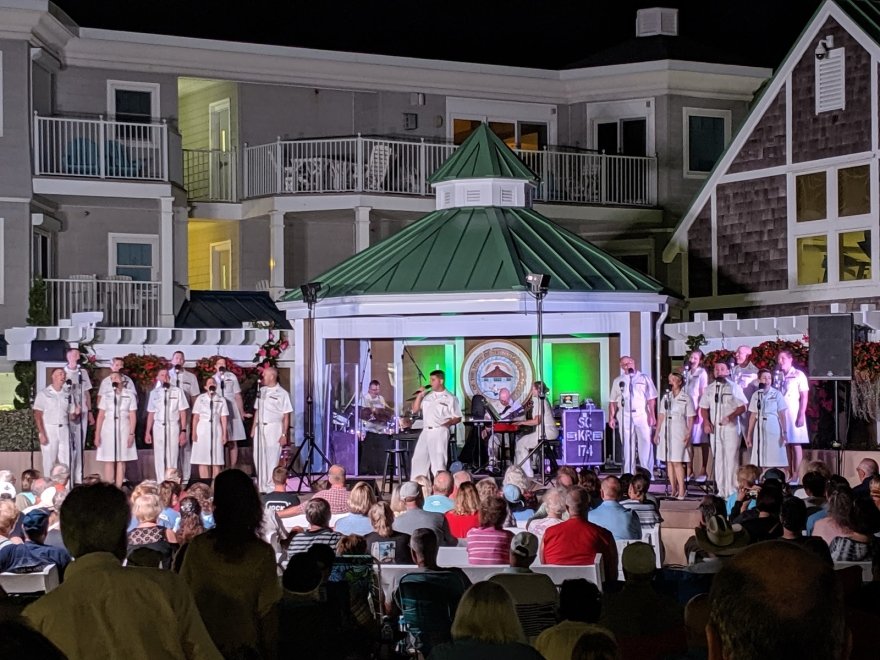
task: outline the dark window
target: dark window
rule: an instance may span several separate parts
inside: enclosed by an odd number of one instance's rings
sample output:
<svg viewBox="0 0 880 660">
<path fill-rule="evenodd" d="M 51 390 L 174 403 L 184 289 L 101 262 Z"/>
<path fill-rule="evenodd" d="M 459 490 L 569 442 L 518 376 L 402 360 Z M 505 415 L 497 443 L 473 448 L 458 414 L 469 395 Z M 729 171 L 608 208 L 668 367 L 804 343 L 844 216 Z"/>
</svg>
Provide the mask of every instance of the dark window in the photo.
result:
<svg viewBox="0 0 880 660">
<path fill-rule="evenodd" d="M 622 154 L 629 156 L 646 156 L 646 128 L 647 126 L 646 119 L 641 119 L 627 119 L 621 121 L 622 137 Z"/>
<path fill-rule="evenodd" d="M 152 92 L 122 89 L 115 89 L 115 120 L 123 122 L 129 122 L 148 123 L 152 121 Z"/>
<path fill-rule="evenodd" d="M 618 154 L 618 125 L 616 121 L 612 122 L 599 123 L 597 127 L 597 142 L 596 147 L 599 152 L 603 152 L 607 154 Z"/>
<path fill-rule="evenodd" d="M 635 254 L 633 255 L 621 255 L 617 257 L 620 261 L 644 274 L 651 274 L 649 256 L 645 254 Z"/>
<path fill-rule="evenodd" d="M 725 126 L 723 118 L 692 115 L 688 117 L 688 172 L 710 172 L 724 149 Z"/>
</svg>

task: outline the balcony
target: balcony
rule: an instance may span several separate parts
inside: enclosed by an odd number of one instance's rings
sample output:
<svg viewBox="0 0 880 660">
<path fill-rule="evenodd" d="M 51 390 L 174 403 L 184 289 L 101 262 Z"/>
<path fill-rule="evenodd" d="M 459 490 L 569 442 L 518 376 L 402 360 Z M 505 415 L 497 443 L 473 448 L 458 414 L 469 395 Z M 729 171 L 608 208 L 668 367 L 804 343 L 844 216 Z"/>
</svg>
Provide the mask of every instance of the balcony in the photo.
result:
<svg viewBox="0 0 880 660">
<path fill-rule="evenodd" d="M 95 179 L 152 181 L 169 181 L 168 151 L 168 128 L 165 122 L 147 123 L 112 121 L 102 118 L 47 117 L 35 114 L 33 132 L 34 176 L 69 177 Z"/>
<path fill-rule="evenodd" d="M 191 150 L 184 152 L 184 182 L 193 201 L 238 201 L 237 190 L 241 199 L 278 195 L 334 193 L 371 193 L 418 196 L 433 196 L 428 178 L 458 147 L 452 144 L 358 136 L 327 139 L 281 140 L 263 145 L 245 146 L 241 153 Z M 657 158 L 612 155 L 562 148 L 537 151 L 516 149 L 515 153 L 541 178 L 535 199 L 543 202 L 650 207 L 657 205 Z M 240 154 L 240 187 L 236 169 Z"/>
<path fill-rule="evenodd" d="M 45 279 L 47 303 L 47 307 L 51 315 L 53 324 L 58 324 L 60 319 L 70 319 L 72 313 L 96 311 L 103 312 L 103 326 L 112 327 L 156 327 L 160 325 L 159 311 L 160 291 L 160 282 L 133 281 L 128 276 L 110 276 L 102 280 L 94 275 L 75 275 L 65 279 Z"/>
</svg>

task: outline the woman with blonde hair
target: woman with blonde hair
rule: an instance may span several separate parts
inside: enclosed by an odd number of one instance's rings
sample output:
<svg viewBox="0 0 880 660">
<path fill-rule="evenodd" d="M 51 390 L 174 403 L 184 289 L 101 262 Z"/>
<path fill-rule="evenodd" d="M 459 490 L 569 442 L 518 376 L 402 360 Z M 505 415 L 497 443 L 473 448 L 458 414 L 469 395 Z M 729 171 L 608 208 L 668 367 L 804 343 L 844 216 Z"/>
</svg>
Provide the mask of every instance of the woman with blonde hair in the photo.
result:
<svg viewBox="0 0 880 660">
<path fill-rule="evenodd" d="M 546 490 L 542 507 L 546 512 L 546 517 L 540 518 L 530 520 L 527 525 L 527 529 L 541 540 L 546 529 L 563 521 L 563 517 L 567 511 L 565 503 L 567 492 L 565 488 L 559 487 Z"/>
<path fill-rule="evenodd" d="M 454 499 L 454 508 L 445 514 L 450 531 L 455 538 L 460 539 L 466 538 L 468 531 L 479 526 L 480 522 L 479 516 L 480 500 L 476 486 L 469 482 L 463 482 L 459 487 Z"/>
<path fill-rule="evenodd" d="M 133 502 L 132 512 L 138 522 L 137 527 L 128 533 L 128 552 L 129 562 L 144 565 L 142 560 L 133 561 L 133 555 L 136 551 L 140 551 L 137 556 L 146 557 L 142 550 L 152 551 L 145 565 L 154 566 L 160 566 L 167 569 L 171 567 L 172 551 L 171 544 L 176 542 L 173 532 L 158 523 L 158 517 L 163 510 L 158 495 L 149 493 L 137 496 Z"/>
<path fill-rule="evenodd" d="M 390 499 L 390 507 L 395 517 L 396 518 L 406 511 L 405 503 L 401 500 L 400 493 L 401 484 L 397 483 L 393 487 Z"/>
<path fill-rule="evenodd" d="M 418 475 L 412 480 L 416 483 L 421 487 L 424 499 L 426 500 L 432 495 L 433 489 L 432 481 L 428 476 L 424 475 Z"/>
<path fill-rule="evenodd" d="M 381 563 L 402 564 L 409 564 L 413 563 L 409 545 L 410 535 L 392 530 L 395 517 L 391 507 L 387 502 L 379 501 L 370 508 L 369 517 L 372 527 L 372 531 L 365 535 L 368 553 Z"/>
<path fill-rule="evenodd" d="M 377 501 L 372 487 L 364 481 L 358 481 L 352 489 L 349 495 L 349 514 L 338 519 L 334 530 L 343 535 L 357 534 L 363 536 L 370 533 L 373 529 L 368 514 L 371 508 Z"/>
<path fill-rule="evenodd" d="M 429 656 L 430 660 L 484 660 L 488 658 L 504 658 L 508 660 L 542 660 L 543 656 L 528 645 L 511 598 L 504 588 L 490 581 L 483 581 L 472 585 L 463 595 L 456 611 L 451 630 L 452 642 L 436 646 Z"/>
</svg>

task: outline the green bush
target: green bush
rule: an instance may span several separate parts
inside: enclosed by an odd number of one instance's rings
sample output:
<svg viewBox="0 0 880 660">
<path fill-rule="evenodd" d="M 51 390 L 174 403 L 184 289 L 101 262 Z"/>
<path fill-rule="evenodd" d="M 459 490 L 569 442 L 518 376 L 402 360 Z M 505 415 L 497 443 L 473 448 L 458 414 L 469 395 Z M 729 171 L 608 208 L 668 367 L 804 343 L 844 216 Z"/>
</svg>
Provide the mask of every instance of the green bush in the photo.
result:
<svg viewBox="0 0 880 660">
<path fill-rule="evenodd" d="M 32 447 L 38 451 L 39 445 L 32 412 L 28 410 L 9 410 L 0 412 L 0 452 L 19 451 L 29 451 Z"/>
</svg>

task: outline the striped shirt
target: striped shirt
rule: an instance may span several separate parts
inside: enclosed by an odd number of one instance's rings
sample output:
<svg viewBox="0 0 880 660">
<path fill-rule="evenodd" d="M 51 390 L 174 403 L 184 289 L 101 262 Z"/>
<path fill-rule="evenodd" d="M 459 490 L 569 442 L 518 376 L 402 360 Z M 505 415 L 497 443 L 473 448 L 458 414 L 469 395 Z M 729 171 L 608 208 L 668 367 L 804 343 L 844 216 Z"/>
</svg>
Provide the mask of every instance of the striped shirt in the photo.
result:
<svg viewBox="0 0 880 660">
<path fill-rule="evenodd" d="M 467 545 L 468 563 L 472 565 L 496 565 L 509 563 L 510 545 L 513 538 L 512 532 L 505 530 L 499 530 L 492 528 L 475 528 L 468 531 L 467 536 Z"/>
<path fill-rule="evenodd" d="M 642 528 L 649 528 L 662 522 L 662 519 L 654 505 L 650 502 L 642 502 L 630 499 L 622 501 L 621 505 L 625 508 L 636 513 L 639 519 L 640 524 Z"/>
<path fill-rule="evenodd" d="M 294 535 L 288 551 L 289 556 L 305 552 L 313 545 L 329 545 L 335 552 L 336 546 L 342 535 L 339 533 L 329 529 L 321 529 L 316 531 L 305 531 Z"/>
</svg>

